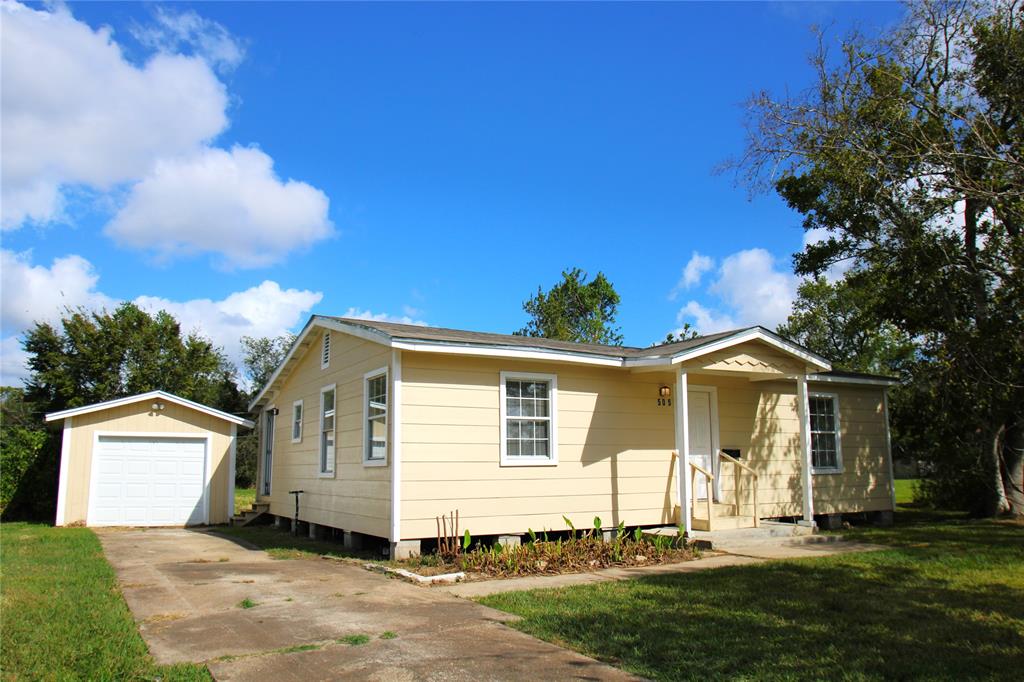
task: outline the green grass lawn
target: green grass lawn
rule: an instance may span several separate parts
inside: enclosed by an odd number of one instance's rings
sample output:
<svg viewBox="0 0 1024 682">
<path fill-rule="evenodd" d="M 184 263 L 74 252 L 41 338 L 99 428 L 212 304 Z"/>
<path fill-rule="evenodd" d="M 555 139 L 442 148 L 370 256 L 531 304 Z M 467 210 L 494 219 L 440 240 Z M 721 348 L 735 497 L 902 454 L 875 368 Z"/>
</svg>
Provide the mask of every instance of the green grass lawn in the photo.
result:
<svg viewBox="0 0 1024 682">
<path fill-rule="evenodd" d="M 118 589 L 114 572 L 103 556 L 99 541 L 92 531 L 84 528 L 55 528 L 37 524 L 7 523 L 0 526 L 0 568 L 2 573 L 0 649 L 0 669 L 5 680 L 211 680 L 205 665 L 158 666 L 154 664 Z"/>
<path fill-rule="evenodd" d="M 482 599 L 483 604 L 524 616 L 513 627 L 606 661 L 643 676 L 656 679 L 940 679 L 1019 679 L 1024 668 L 1024 525 L 992 521 L 971 521 L 957 515 L 904 510 L 897 514 L 896 527 L 855 529 L 854 538 L 887 545 L 883 551 L 719 569 L 702 573 L 668 575 L 560 589 L 500 594 Z"/>
<path fill-rule="evenodd" d="M 908 505 L 913 503 L 913 496 L 917 483 L 917 479 L 895 479 L 895 493 L 897 505 Z"/>
<path fill-rule="evenodd" d="M 249 510 L 255 501 L 256 493 L 255 488 L 243 488 L 235 487 L 234 509 L 234 513 L 238 514 L 243 510 Z"/>
</svg>

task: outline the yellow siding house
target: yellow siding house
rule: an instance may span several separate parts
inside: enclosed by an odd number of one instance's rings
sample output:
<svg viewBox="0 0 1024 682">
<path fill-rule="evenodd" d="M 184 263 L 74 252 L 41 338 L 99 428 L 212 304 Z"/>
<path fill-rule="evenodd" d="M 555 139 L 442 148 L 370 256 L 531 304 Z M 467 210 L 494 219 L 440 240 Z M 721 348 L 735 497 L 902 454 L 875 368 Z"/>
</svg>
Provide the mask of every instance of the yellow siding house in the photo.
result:
<svg viewBox="0 0 1024 682">
<path fill-rule="evenodd" d="M 314 526 L 388 539 L 394 557 L 419 551 L 422 540 L 436 537 L 437 516 L 458 510 L 461 526 L 475 536 L 524 534 L 529 529 L 564 530 L 566 516 L 579 528 L 589 527 L 596 515 L 606 527 L 681 524 L 687 532 L 756 526 L 764 519 L 784 518 L 807 525 L 853 512 L 891 512 L 894 506 L 886 392 L 893 379 L 833 371 L 828 361 L 760 326 L 649 348 L 616 347 L 321 316 L 311 318 L 283 362 L 252 403 L 261 435 L 257 498 L 279 517 L 293 517 L 295 500 L 289 491 L 302 490 L 298 519 Z"/>
</svg>

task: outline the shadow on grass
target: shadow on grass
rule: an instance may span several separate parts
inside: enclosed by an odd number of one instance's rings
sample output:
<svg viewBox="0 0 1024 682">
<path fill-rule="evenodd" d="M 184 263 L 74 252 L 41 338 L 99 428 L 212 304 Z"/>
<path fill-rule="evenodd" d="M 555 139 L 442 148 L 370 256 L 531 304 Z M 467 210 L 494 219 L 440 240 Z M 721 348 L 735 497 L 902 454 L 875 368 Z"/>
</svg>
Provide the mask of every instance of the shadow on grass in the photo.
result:
<svg viewBox="0 0 1024 682">
<path fill-rule="evenodd" d="M 292 535 L 290 531 L 277 529 L 270 526 L 224 526 L 196 532 L 203 532 L 221 536 L 246 548 L 264 550 L 274 558 L 283 559 L 294 559 L 327 556 L 364 560 L 380 558 L 380 552 L 369 550 L 347 550 L 338 542 L 327 540 L 315 540 L 302 535 Z"/>
<path fill-rule="evenodd" d="M 720 569 L 697 574 L 669 575 L 566 589 L 497 595 L 483 600 L 485 604 L 525 616 L 515 627 L 601 658 L 645 676 L 661 679 L 720 678 L 859 679 L 1018 679 L 1024 664 L 1024 526 L 1010 524 L 962 521 L 938 525 L 924 523 L 893 529 L 883 538 L 881 529 L 863 532 L 865 541 L 888 541 L 894 546 L 883 551 Z"/>
</svg>

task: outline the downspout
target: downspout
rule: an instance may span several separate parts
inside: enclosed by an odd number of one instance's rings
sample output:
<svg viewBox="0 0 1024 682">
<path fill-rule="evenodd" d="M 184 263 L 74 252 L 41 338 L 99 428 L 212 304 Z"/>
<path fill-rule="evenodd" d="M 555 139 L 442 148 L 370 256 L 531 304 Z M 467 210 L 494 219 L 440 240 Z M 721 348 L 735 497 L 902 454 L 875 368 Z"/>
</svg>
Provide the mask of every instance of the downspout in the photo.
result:
<svg viewBox="0 0 1024 682">
<path fill-rule="evenodd" d="M 401 480 L 402 420 L 402 351 L 396 349 L 392 351 L 391 388 L 390 440 L 391 444 L 391 492 L 390 531 L 389 538 L 391 545 L 391 556 L 395 556 L 395 547 L 402 540 L 401 529 Z"/>
</svg>

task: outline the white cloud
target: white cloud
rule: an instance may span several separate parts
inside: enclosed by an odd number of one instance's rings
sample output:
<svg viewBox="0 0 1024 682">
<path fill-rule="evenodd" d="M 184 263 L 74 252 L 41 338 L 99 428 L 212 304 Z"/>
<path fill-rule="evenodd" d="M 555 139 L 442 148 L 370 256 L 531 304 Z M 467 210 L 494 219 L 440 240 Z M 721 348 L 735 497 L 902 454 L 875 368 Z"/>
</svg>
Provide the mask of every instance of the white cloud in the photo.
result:
<svg viewBox="0 0 1024 682">
<path fill-rule="evenodd" d="M 2 365 L 0 371 L 4 384 L 21 381 L 28 374 L 23 365 L 27 357 L 20 347 L 18 339 L 36 321 L 58 322 L 65 308 L 80 306 L 88 310 L 113 309 L 121 302 L 96 290 L 99 278 L 89 261 L 75 255 L 55 259 L 50 267 L 31 265 L 30 254 L 19 254 L 2 250 Z M 308 290 L 284 289 L 276 282 L 268 280 L 246 290 L 233 293 L 220 300 L 202 299 L 178 301 L 152 296 L 140 296 L 133 300 L 141 308 L 151 313 L 164 309 L 179 321 L 184 332 L 196 331 L 224 349 L 231 362 L 241 366 L 240 336 L 275 337 L 294 329 L 324 297 L 322 293 Z"/>
<path fill-rule="evenodd" d="M 727 314 L 720 314 L 705 307 L 695 301 L 690 300 L 677 314 L 677 322 L 680 326 L 672 332 L 676 335 L 681 337 L 684 331 L 683 322 L 689 322 L 702 334 L 709 334 L 735 328 L 739 325 Z"/>
<path fill-rule="evenodd" d="M 94 29 L 76 19 L 62 5 L 51 11 L 34 10 L 12 1 L 0 5 L 3 21 L 3 38 L 0 49 L 3 66 L 4 91 L 0 111 L 3 123 L 2 188 L 2 227 L 15 229 L 27 220 L 46 222 L 61 218 L 61 187 L 82 184 L 103 190 L 143 175 L 157 157 L 194 150 L 227 128 L 227 93 L 203 58 L 158 53 L 140 68 L 126 61 L 109 28 Z"/>
<path fill-rule="evenodd" d="M 715 280 L 707 287 L 707 294 L 719 303 L 713 308 L 691 299 L 679 312 L 677 322 L 692 321 L 701 333 L 710 333 L 736 327 L 760 325 L 772 330 L 789 316 L 800 278 L 786 270 L 777 269 L 776 259 L 766 250 L 759 248 L 738 251 L 726 257 L 718 268 Z"/>
<path fill-rule="evenodd" d="M 31 252 L 19 253 L 4 249 L 0 253 L 0 328 L 3 335 L 16 334 L 27 329 L 36 321 L 56 323 L 65 309 L 83 307 L 91 311 L 116 306 L 115 300 L 97 291 L 96 286 L 99 278 L 92 265 L 85 259 L 75 255 L 54 259 L 50 267 L 31 264 Z"/>
<path fill-rule="evenodd" d="M 361 310 L 356 307 L 349 307 L 341 317 L 357 319 L 423 326 L 429 326 L 427 322 L 415 319 L 408 314 L 400 316 L 393 315 L 386 313 L 374 313 L 369 310 Z M 411 312 L 407 305 L 404 308 L 406 313 Z"/>
<path fill-rule="evenodd" d="M 279 261 L 291 250 L 306 247 L 333 234 L 333 226 L 328 217 L 329 200 L 323 192 L 305 183 L 293 180 L 281 181 L 274 172 L 272 159 L 258 148 L 235 146 L 229 151 L 209 148 L 195 155 L 157 162 L 154 171 L 133 187 L 124 206 L 106 227 L 104 231 L 122 245 L 153 251 L 164 257 L 201 252 L 220 253 L 229 266 L 260 267 Z"/>
<path fill-rule="evenodd" d="M 212 20 L 202 17 L 193 11 L 175 12 L 157 5 L 153 17 L 154 23 L 146 25 L 136 24 L 131 27 L 131 33 L 140 43 L 156 51 L 167 53 L 177 53 L 187 49 L 200 56 L 208 63 L 222 71 L 230 71 L 237 67 L 245 57 L 245 47 L 224 26 Z"/>
<path fill-rule="evenodd" d="M 19 337 L 13 336 L 0 340 L 0 386 L 17 386 L 23 384 L 28 377 L 29 373 L 27 368 L 28 354 L 22 349 Z"/>
<path fill-rule="evenodd" d="M 196 299 L 179 302 L 160 297 L 140 296 L 133 301 L 141 308 L 151 313 L 164 309 L 179 321 L 183 332 L 196 331 L 212 340 L 215 345 L 223 347 L 230 360 L 241 367 L 240 337 L 244 336 L 261 337 L 276 337 L 288 332 L 307 316 L 311 308 L 322 300 L 324 294 L 308 290 L 282 289 L 278 283 L 269 280 L 243 291 L 233 293 L 220 300 Z"/>
<path fill-rule="evenodd" d="M 710 257 L 694 251 L 690 259 L 684 268 L 680 279 L 669 295 L 669 300 L 675 300 L 681 292 L 699 284 L 704 274 L 714 268 L 714 260 Z"/>
</svg>

